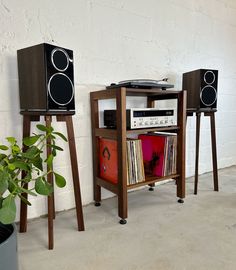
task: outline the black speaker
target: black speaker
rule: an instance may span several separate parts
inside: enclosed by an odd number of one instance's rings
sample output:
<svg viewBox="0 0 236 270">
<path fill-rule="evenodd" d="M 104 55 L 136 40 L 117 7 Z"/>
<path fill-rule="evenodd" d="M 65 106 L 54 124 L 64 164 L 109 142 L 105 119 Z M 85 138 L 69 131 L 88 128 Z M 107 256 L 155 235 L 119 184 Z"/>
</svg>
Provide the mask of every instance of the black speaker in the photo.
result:
<svg viewBox="0 0 236 270">
<path fill-rule="evenodd" d="M 203 111 L 216 110 L 217 106 L 217 94 L 218 74 L 218 70 L 203 69 L 200 69 L 188 72 L 183 74 L 183 80 L 182 84 L 183 90 L 187 90 L 187 110 L 197 111 L 199 110 Z"/>
<path fill-rule="evenodd" d="M 21 111 L 34 111 L 41 112 L 39 111 L 54 112 L 69 112 L 73 114 L 75 110 L 74 93 L 74 78 L 73 55 L 73 51 L 68 49 L 63 48 L 49 44 L 44 43 L 18 50 L 17 53 L 19 82 L 20 106 Z"/>
</svg>

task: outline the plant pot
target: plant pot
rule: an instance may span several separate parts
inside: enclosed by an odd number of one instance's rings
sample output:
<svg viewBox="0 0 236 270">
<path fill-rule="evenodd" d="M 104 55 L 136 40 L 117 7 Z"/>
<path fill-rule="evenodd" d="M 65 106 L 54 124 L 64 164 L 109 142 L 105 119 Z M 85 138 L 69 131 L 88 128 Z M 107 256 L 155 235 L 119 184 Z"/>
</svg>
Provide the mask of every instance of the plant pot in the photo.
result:
<svg viewBox="0 0 236 270">
<path fill-rule="evenodd" d="M 12 270 L 18 270 L 18 262 L 17 243 L 17 233 L 16 226 L 14 225 L 5 225 L 1 223 L 0 224 L 0 255 L 1 269 Z"/>
</svg>

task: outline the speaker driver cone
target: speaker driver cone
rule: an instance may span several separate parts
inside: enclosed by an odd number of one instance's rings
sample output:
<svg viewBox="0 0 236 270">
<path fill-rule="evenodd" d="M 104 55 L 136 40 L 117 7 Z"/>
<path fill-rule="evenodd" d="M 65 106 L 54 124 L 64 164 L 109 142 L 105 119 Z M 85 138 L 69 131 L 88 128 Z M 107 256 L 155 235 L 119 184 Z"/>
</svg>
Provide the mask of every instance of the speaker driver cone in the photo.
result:
<svg viewBox="0 0 236 270">
<path fill-rule="evenodd" d="M 215 79 L 215 75 L 214 72 L 210 71 L 207 71 L 204 75 L 204 79 L 205 83 L 210 84 L 214 83 Z"/>
<path fill-rule="evenodd" d="M 214 104 L 217 98 L 217 96 L 216 89 L 213 87 L 209 85 L 205 86 L 202 90 L 200 94 L 200 99 L 202 103 L 206 106 L 210 106 Z"/>
<path fill-rule="evenodd" d="M 74 87 L 72 82 L 68 76 L 62 73 L 55 73 L 50 79 L 48 85 L 48 91 L 49 95 L 53 101 L 57 104 L 61 106 L 64 106 L 70 103 L 74 96 Z"/>
<path fill-rule="evenodd" d="M 63 72 L 64 71 L 68 68 L 69 64 L 69 57 L 66 51 L 62 49 L 58 48 L 56 48 L 52 51 L 51 56 L 51 61 L 55 69 L 56 69 Z"/>
</svg>

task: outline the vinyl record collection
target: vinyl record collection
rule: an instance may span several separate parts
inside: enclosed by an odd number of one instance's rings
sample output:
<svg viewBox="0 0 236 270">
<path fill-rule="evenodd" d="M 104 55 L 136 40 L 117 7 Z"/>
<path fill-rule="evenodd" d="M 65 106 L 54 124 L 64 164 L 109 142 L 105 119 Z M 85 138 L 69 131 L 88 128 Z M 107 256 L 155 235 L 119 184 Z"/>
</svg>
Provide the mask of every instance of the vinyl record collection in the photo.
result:
<svg viewBox="0 0 236 270">
<path fill-rule="evenodd" d="M 177 135 L 175 133 L 155 132 L 157 133 L 140 134 L 137 139 L 127 139 L 126 143 L 127 159 L 127 185 L 131 185 L 145 181 L 145 176 L 154 176 L 161 177 L 176 174 Z M 117 141 L 115 140 L 100 138 L 100 177 L 116 184 L 118 177 L 117 148 Z"/>
<path fill-rule="evenodd" d="M 126 143 L 127 147 L 127 185 L 135 184 L 141 182 L 145 181 L 145 177 L 143 161 L 143 157 L 141 140 L 136 139 L 130 139 L 129 141 L 128 139 Z"/>
</svg>

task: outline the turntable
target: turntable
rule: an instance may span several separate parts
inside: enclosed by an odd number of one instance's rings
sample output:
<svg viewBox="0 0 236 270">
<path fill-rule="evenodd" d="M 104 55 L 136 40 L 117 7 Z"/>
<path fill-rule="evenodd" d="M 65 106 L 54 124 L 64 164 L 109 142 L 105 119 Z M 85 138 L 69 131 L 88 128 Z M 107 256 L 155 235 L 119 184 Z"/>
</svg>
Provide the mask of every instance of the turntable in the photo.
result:
<svg viewBox="0 0 236 270">
<path fill-rule="evenodd" d="M 168 88 L 172 88 L 175 86 L 167 82 L 168 79 L 166 77 L 165 79 L 159 80 L 145 79 L 141 79 L 127 80 L 121 81 L 117 83 L 113 83 L 109 86 L 105 87 L 108 89 L 121 87 L 132 88 L 149 89 L 154 88 L 158 88 L 164 90 L 165 90 Z"/>
</svg>

